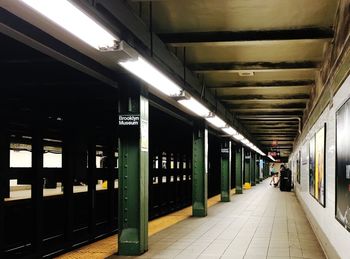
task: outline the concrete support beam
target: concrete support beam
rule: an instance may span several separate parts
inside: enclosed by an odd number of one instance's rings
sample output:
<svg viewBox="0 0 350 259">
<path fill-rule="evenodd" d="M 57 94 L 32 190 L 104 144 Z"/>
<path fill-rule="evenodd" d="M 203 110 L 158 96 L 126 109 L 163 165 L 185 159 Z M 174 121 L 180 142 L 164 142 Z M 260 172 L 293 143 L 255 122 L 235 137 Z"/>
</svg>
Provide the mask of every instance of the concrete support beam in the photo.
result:
<svg viewBox="0 0 350 259">
<path fill-rule="evenodd" d="M 311 69 L 311 70 L 319 68 L 319 63 L 314 61 L 298 61 L 296 62 L 236 62 L 214 63 L 199 63 L 189 64 L 189 68 L 193 71 L 197 73 L 214 73 L 231 72 L 235 72 L 244 70 L 264 72 L 271 72 L 287 70 L 307 70 Z"/>
<path fill-rule="evenodd" d="M 226 44 L 231 44 L 235 42 L 266 41 L 300 40 L 323 40 L 333 38 L 333 30 L 329 28 L 321 28 L 303 28 L 284 30 L 275 30 L 267 31 L 269 30 L 249 31 L 224 31 L 202 32 L 167 33 L 160 34 L 159 37 L 166 43 L 172 46 L 177 47 L 205 45 L 211 44 L 212 46 Z"/>
</svg>

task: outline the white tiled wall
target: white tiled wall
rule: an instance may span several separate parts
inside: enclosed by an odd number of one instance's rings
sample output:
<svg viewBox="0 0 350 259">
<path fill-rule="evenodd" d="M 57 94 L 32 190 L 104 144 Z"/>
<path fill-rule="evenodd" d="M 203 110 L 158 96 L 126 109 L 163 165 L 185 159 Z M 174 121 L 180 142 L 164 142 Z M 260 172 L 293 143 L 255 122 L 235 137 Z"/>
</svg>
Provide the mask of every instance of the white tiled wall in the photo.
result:
<svg viewBox="0 0 350 259">
<path fill-rule="evenodd" d="M 294 150 L 291 158 L 295 159 L 298 151 L 301 150 L 302 156 L 308 161 L 308 156 L 309 150 L 308 144 L 310 138 L 326 123 L 326 208 L 322 207 L 309 193 L 309 178 L 308 163 L 305 164 L 301 163 L 301 182 L 300 186 L 294 179 L 296 193 L 299 198 L 305 204 L 311 215 L 310 220 L 316 230 L 316 234 L 319 234 L 319 239 L 327 253 L 329 247 L 335 250 L 339 257 L 342 258 L 350 259 L 350 234 L 335 218 L 335 132 L 336 134 L 335 125 L 335 113 L 350 96 L 350 76 L 349 76 L 333 99 L 333 107 L 327 107 L 307 135 Z M 350 141 L 350 131 L 349 133 L 349 138 L 343 141 Z M 334 257 L 333 253 L 328 255 L 330 258 Z"/>
</svg>

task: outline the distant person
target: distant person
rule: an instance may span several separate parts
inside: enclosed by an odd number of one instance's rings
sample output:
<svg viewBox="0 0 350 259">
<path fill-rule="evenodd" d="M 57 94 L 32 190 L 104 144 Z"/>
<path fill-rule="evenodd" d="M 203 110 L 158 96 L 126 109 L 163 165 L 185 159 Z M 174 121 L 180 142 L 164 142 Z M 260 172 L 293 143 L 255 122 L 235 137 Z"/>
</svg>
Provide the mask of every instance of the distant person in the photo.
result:
<svg viewBox="0 0 350 259">
<path fill-rule="evenodd" d="M 274 167 L 274 163 L 273 163 L 270 168 L 270 175 L 273 176 L 276 172 Z"/>
<path fill-rule="evenodd" d="M 272 164 L 270 170 L 271 175 L 272 177 L 270 183 L 270 185 L 274 185 L 274 187 L 276 187 L 278 183 L 278 173 L 275 171 L 274 164 Z"/>
</svg>

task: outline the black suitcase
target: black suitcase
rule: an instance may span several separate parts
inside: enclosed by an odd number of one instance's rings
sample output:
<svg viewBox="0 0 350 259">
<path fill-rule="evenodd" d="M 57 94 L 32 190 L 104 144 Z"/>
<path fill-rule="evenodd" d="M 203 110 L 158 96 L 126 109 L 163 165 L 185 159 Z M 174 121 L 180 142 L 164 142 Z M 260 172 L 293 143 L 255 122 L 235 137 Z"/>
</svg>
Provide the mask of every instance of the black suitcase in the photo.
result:
<svg viewBox="0 0 350 259">
<path fill-rule="evenodd" d="M 282 171 L 280 177 L 280 191 L 285 191 L 290 192 L 292 188 L 291 177 L 291 173 L 289 169 L 285 169 L 287 170 Z"/>
</svg>

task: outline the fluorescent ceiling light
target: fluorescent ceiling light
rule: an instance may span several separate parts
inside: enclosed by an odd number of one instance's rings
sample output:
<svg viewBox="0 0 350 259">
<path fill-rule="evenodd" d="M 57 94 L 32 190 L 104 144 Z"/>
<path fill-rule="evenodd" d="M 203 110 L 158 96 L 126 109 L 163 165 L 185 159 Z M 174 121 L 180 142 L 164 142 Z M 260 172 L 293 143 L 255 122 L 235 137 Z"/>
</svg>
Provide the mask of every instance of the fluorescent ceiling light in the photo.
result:
<svg viewBox="0 0 350 259">
<path fill-rule="evenodd" d="M 275 162 L 275 160 L 271 155 L 267 156 L 273 161 Z"/>
<path fill-rule="evenodd" d="M 244 138 L 244 139 L 241 140 L 242 143 L 247 145 L 249 142 L 249 140 L 248 140 Z"/>
<path fill-rule="evenodd" d="M 91 18 L 85 13 L 69 1 L 67 0 L 21 0 L 26 4 L 63 28 L 91 46 L 99 50 L 101 49 L 112 48 L 115 46 L 115 42 L 118 41 L 115 36 L 114 36 Z"/>
<path fill-rule="evenodd" d="M 190 99 L 184 99 L 178 100 L 179 103 L 189 110 L 193 112 L 199 116 L 204 117 L 208 116 L 210 112 L 209 109 L 208 109 L 198 101 L 192 97 L 188 98 Z"/>
<path fill-rule="evenodd" d="M 233 135 L 233 139 L 234 138 L 239 141 L 243 140 L 244 138 L 244 136 L 238 133 L 239 134 Z"/>
<path fill-rule="evenodd" d="M 227 125 L 226 124 L 221 118 L 216 115 L 212 116 L 205 118 L 209 123 L 218 128 L 223 128 Z"/>
<path fill-rule="evenodd" d="M 119 62 L 120 65 L 127 70 L 147 83 L 166 95 L 171 96 L 177 96 L 181 94 L 182 89 L 170 79 L 155 67 L 143 58 L 139 56 L 138 59 Z"/>
<path fill-rule="evenodd" d="M 237 134 L 237 131 L 231 127 L 226 127 L 221 129 L 228 135 L 233 135 Z"/>
</svg>

